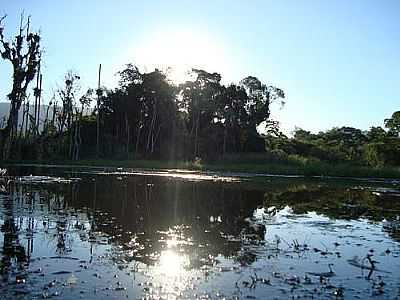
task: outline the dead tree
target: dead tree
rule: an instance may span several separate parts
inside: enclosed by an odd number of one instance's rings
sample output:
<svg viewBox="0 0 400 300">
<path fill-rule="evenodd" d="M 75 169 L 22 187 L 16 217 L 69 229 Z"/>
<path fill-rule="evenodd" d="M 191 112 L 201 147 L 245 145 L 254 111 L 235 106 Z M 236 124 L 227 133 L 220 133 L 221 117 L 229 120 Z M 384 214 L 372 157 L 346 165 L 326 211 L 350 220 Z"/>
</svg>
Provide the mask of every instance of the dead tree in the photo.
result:
<svg viewBox="0 0 400 300">
<path fill-rule="evenodd" d="M 97 104 L 96 109 L 97 107 L 96 124 L 96 154 L 98 158 L 100 154 L 100 100 L 102 95 L 102 91 L 100 87 L 101 81 L 101 64 L 99 65 L 98 76 L 98 80 L 97 99 Z"/>
<path fill-rule="evenodd" d="M 79 160 L 80 156 L 80 148 L 82 143 L 81 132 L 81 123 L 85 109 L 86 108 L 90 106 L 90 102 L 92 101 L 93 90 L 89 89 L 86 93 L 79 98 L 80 107 L 76 106 L 75 105 L 74 126 L 70 129 L 73 131 L 73 135 L 71 159 L 74 160 Z"/>
<path fill-rule="evenodd" d="M 37 72 L 41 54 L 40 45 L 40 34 L 30 32 L 30 17 L 24 25 L 24 18 L 21 14 L 21 18 L 19 34 L 11 41 L 7 41 L 4 35 L 4 27 L 2 23 L 6 16 L 0 18 L 0 52 L 2 59 L 8 61 L 12 64 L 13 72 L 13 80 L 12 89 L 8 96 L 10 102 L 10 110 L 7 122 L 5 128 L 0 130 L 0 156 L 4 159 L 8 159 L 12 148 L 18 133 L 18 116 L 20 108 L 26 96 L 27 89 L 30 83 L 34 78 Z"/>
</svg>

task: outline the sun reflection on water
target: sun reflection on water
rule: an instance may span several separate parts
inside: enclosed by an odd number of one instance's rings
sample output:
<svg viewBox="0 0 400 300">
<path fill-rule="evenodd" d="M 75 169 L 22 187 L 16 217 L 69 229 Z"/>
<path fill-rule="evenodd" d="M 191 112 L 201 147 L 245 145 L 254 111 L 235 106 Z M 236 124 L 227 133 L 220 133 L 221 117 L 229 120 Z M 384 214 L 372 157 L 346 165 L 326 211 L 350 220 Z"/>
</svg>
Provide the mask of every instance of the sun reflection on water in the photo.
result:
<svg viewBox="0 0 400 300">
<path fill-rule="evenodd" d="M 178 253 L 172 249 L 167 249 L 169 250 L 162 251 L 159 259 L 159 263 L 157 268 L 159 274 L 169 277 L 178 277 L 182 276 L 185 272 L 185 267 L 187 267 L 189 263 L 187 256 Z"/>
<path fill-rule="evenodd" d="M 149 292 L 149 296 L 153 299 L 159 297 L 167 299 L 175 299 L 179 298 L 187 291 L 191 284 L 191 279 L 190 260 L 186 247 L 188 243 L 181 232 L 175 228 L 165 232 L 168 237 L 163 242 L 165 247 L 159 253 L 157 262 L 151 272 L 152 279 L 155 287 L 158 286 L 158 289 L 153 289 Z"/>
</svg>

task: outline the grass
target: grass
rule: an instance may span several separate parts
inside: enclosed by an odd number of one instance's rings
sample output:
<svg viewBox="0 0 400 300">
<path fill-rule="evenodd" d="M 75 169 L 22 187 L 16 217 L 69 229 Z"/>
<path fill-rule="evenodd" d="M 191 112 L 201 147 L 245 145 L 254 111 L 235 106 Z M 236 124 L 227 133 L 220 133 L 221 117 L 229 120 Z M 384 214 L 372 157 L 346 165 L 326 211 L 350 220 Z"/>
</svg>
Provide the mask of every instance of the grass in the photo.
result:
<svg viewBox="0 0 400 300">
<path fill-rule="evenodd" d="M 257 157 L 250 158 L 234 159 L 230 158 L 214 162 L 188 161 L 137 160 L 116 160 L 94 159 L 75 161 L 11 161 L 5 162 L 10 165 L 25 164 L 40 165 L 38 164 L 61 165 L 112 167 L 120 167 L 146 169 L 181 169 L 199 171 L 241 172 L 246 173 L 255 173 L 279 175 L 329 176 L 340 177 L 386 178 L 400 178 L 400 167 L 388 167 L 376 168 L 354 165 L 349 163 L 345 164 L 331 164 L 323 162 L 301 158 L 290 158 L 283 161 L 270 161 Z"/>
</svg>

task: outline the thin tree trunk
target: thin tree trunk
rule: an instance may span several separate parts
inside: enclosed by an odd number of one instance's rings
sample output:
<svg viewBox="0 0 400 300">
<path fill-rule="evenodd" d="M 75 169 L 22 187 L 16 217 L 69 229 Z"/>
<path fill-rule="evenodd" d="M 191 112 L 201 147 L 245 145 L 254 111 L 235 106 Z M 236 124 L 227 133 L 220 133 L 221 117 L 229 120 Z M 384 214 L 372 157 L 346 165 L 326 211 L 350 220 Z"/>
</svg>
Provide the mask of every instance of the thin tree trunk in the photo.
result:
<svg viewBox="0 0 400 300">
<path fill-rule="evenodd" d="M 20 127 L 19 138 L 21 141 L 23 134 L 25 121 L 26 121 L 28 117 L 27 114 L 26 106 L 27 104 L 29 108 L 29 102 L 28 102 L 24 105 L 23 106 L 23 112 L 22 121 Z"/>
<path fill-rule="evenodd" d="M 194 157 L 195 159 L 198 155 L 198 131 L 200 119 L 200 114 L 198 114 L 196 122 L 195 131 L 195 138 L 194 145 L 195 143 L 194 152 Z"/>
<path fill-rule="evenodd" d="M 34 119 L 33 121 L 36 127 L 37 122 L 38 108 L 38 101 L 40 90 L 39 86 L 40 78 L 40 64 L 39 62 L 38 68 L 38 72 L 36 78 L 36 91 L 35 96 L 34 113 Z M 33 133 L 36 134 L 36 131 Z"/>
<path fill-rule="evenodd" d="M 101 64 L 99 65 L 98 76 L 98 84 L 97 103 L 97 107 L 96 126 L 96 154 L 98 158 L 100 154 L 100 93 L 101 75 Z"/>
<path fill-rule="evenodd" d="M 52 122 L 52 126 L 55 127 L 55 118 L 57 110 L 55 101 L 53 104 L 53 109 Z"/>
<path fill-rule="evenodd" d="M 27 106 L 27 111 L 25 127 L 25 131 L 24 133 L 25 137 L 28 137 L 28 123 L 30 123 L 30 106 L 28 101 Z"/>
<path fill-rule="evenodd" d="M 142 128 L 141 125 L 139 125 L 138 130 L 136 142 L 135 151 L 135 159 L 137 158 L 138 150 L 139 150 L 139 146 L 141 131 Z"/>
<path fill-rule="evenodd" d="M 153 154 L 154 152 L 154 147 L 157 141 L 161 128 L 161 126 L 159 126 L 157 132 L 155 136 L 153 136 L 152 141 L 151 153 Z"/>
<path fill-rule="evenodd" d="M 146 151 L 149 151 L 150 149 L 151 138 L 153 133 L 155 121 L 156 119 L 156 106 L 154 101 L 153 108 L 153 114 L 151 123 L 148 135 L 146 147 Z"/>
<path fill-rule="evenodd" d="M 225 155 L 226 151 L 226 146 L 227 132 L 227 128 L 228 127 L 224 126 L 224 132 L 223 147 L 223 155 Z"/>
<path fill-rule="evenodd" d="M 74 142 L 74 149 L 75 147 L 74 156 L 74 160 L 76 160 L 76 162 L 79 158 L 79 126 L 79 122 L 78 118 L 75 122 Z"/>
<path fill-rule="evenodd" d="M 130 132 L 130 128 L 128 120 L 127 114 L 125 114 L 125 118 L 126 134 L 127 138 L 126 143 L 126 151 L 129 156 L 129 148 Z"/>
<path fill-rule="evenodd" d="M 37 124 L 37 132 L 39 135 L 40 131 L 39 127 L 40 125 L 40 119 L 41 103 L 41 99 L 42 83 L 42 74 L 40 74 L 39 89 L 38 106 Z"/>
</svg>

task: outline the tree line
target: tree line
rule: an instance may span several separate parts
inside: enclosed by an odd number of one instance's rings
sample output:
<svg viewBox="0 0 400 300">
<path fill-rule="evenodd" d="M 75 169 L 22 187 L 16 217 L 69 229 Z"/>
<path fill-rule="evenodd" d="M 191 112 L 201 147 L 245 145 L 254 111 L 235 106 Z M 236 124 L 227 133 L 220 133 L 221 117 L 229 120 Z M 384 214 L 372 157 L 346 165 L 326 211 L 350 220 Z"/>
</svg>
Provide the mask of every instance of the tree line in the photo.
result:
<svg viewBox="0 0 400 300">
<path fill-rule="evenodd" d="M 44 121 L 39 118 L 42 76 L 40 72 L 41 55 L 39 34 L 30 32 L 30 23 L 29 18 L 25 25 L 21 22 L 19 34 L 10 42 L 4 37 L 2 25 L 0 37 L 2 58 L 13 65 L 13 91 L 7 96 L 12 105 L 6 126 L 1 131 L 1 141 L 0 148 L 3 158 L 57 158 L 78 159 L 91 156 L 106 157 L 193 159 L 197 157 L 214 157 L 229 152 L 263 151 L 264 141 L 257 132 L 257 126 L 269 119 L 271 103 L 284 98 L 284 92 L 280 89 L 263 83 L 255 77 L 248 76 L 237 84 L 226 85 L 221 84 L 221 74 L 195 69 L 191 70 L 192 79 L 178 85 L 171 82 L 166 73 L 157 69 L 143 74 L 135 65 L 129 64 L 119 73 L 120 79 L 118 88 L 112 89 L 101 87 L 81 93 L 79 89 L 80 77 L 72 72 L 67 73 L 64 83 L 51 100 Z M 37 78 L 34 90 L 34 114 L 30 113 L 29 106 L 28 88 Z M 97 104 L 91 114 L 84 114 L 85 109 L 92 108 L 91 104 L 97 100 Z M 18 128 L 18 118 L 22 111 L 22 123 Z M 94 149 L 98 139 L 100 141 L 98 149 Z"/>
<path fill-rule="evenodd" d="M 384 120 L 385 128 L 372 126 L 367 130 L 362 130 L 352 127 L 345 126 L 341 127 L 335 127 L 326 131 L 315 134 L 297 127 L 291 139 L 283 135 L 277 136 L 270 136 L 267 140 L 266 146 L 268 151 L 273 154 L 275 160 L 286 160 L 291 158 L 305 162 L 319 161 L 333 163 L 349 163 L 362 166 L 363 165 L 373 167 L 396 166 L 400 166 L 400 110 L 393 113 L 391 117 Z"/>
<path fill-rule="evenodd" d="M 280 88 L 264 83 L 254 76 L 248 76 L 239 82 L 227 85 L 221 84 L 221 74 L 192 68 L 189 80 L 180 84 L 173 83 L 168 77 L 168 73 L 157 69 L 151 72 L 142 72 L 135 65 L 129 64 L 119 73 L 119 84 L 112 90 L 101 86 L 82 92 L 80 88 L 81 77 L 73 72 L 67 72 L 63 83 L 50 100 L 45 113 L 39 111 L 43 109 L 41 64 L 42 56 L 40 33 L 31 32 L 29 18 L 25 23 L 22 17 L 19 32 L 13 39 L 7 40 L 4 34 L 3 17 L 0 21 L 0 52 L 2 59 L 12 64 L 12 89 L 7 97 L 10 102 L 10 112 L 6 123 L 0 130 L 0 154 L 3 159 L 42 159 L 77 160 L 87 158 L 191 160 L 201 159 L 212 160 L 231 155 L 259 152 L 274 160 L 286 160 L 290 156 L 332 162 L 353 162 L 372 166 L 399 165 L 400 141 L 400 112 L 395 112 L 385 123 L 386 130 L 380 127 L 372 127 L 367 132 L 351 127 L 336 128 L 316 134 L 297 128 L 292 139 L 285 136 L 279 129 L 279 122 L 270 119 L 270 110 L 273 102 L 284 104 L 285 92 Z M 33 99 L 29 96 L 33 90 Z"/>
</svg>

